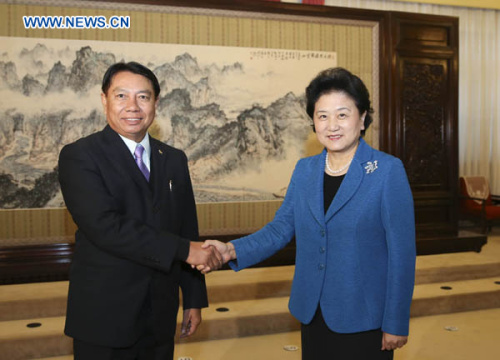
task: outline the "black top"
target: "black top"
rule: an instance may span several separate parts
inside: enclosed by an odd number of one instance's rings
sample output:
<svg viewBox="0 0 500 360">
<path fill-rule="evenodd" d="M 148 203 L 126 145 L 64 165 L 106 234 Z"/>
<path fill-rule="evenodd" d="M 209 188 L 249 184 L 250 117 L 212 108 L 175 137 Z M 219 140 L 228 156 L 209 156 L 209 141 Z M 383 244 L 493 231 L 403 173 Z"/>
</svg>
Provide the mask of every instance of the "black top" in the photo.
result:
<svg viewBox="0 0 500 360">
<path fill-rule="evenodd" d="M 326 213 L 338 190 L 346 174 L 339 176 L 331 176 L 325 173 L 324 174 L 324 211 L 326 215 Z"/>
</svg>

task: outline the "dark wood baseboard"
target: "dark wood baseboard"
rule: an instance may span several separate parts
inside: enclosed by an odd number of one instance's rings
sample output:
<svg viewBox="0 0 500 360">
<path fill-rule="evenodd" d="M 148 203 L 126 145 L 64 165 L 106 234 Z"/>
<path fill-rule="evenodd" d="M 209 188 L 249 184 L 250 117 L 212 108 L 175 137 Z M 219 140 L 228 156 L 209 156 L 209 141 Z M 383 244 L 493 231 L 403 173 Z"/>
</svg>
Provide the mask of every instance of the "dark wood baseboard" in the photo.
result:
<svg viewBox="0 0 500 360">
<path fill-rule="evenodd" d="M 70 243 L 21 246 L 0 248 L 0 285 L 67 280 L 74 244 Z M 487 241 L 486 235 L 467 231 L 460 231 L 458 236 L 445 236 L 421 238 L 417 239 L 417 255 L 423 255 L 471 251 L 480 252 L 482 247 Z M 254 267 L 263 267 L 293 265 L 295 258 L 295 241 L 293 239 L 284 249 Z M 244 234 L 230 235 L 204 237 L 200 239 L 217 238 L 225 242 L 238 238 Z M 224 268 L 228 270 L 227 264 Z"/>
<path fill-rule="evenodd" d="M 469 251 L 480 252 L 482 248 L 487 242 L 487 236 L 480 233 L 468 231 L 459 231 L 458 235 L 452 236 L 450 235 L 446 236 L 419 238 L 417 240 L 417 255 L 427 255 L 447 253 L 465 252 Z"/>
<path fill-rule="evenodd" d="M 19 246 L 0 247 L 0 285 L 40 282 L 59 281 L 67 280 L 74 247 L 74 243 L 59 243 L 55 244 L 50 244 Z M 291 241 L 286 247 L 270 258 L 255 266 L 256 267 L 263 267 L 289 265 L 294 264 L 295 254 L 295 242 Z M 237 235 L 224 235 L 218 236 L 214 235 L 201 237 L 199 238 L 203 241 L 210 238 L 216 238 L 227 242 L 248 234 L 239 234 Z M 230 269 L 226 264 L 223 269 Z"/>
<path fill-rule="evenodd" d="M 61 243 L 59 244 L 51 244 L 5 247 L 0 247 L 0 285 L 7 284 L 39 282 L 67 280 L 69 268 L 74 247 L 73 243 Z"/>
</svg>

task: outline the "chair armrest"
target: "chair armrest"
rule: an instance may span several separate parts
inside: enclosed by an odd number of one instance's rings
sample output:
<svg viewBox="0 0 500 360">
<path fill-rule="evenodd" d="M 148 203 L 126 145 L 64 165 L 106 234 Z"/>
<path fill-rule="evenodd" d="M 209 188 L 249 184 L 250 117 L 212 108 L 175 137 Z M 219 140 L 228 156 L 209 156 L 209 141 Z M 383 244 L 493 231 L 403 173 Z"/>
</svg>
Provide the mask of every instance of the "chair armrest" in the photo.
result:
<svg viewBox="0 0 500 360">
<path fill-rule="evenodd" d="M 480 201 L 481 203 L 481 217 L 484 219 L 486 219 L 486 199 L 472 197 L 461 194 L 459 194 L 459 198 L 469 200 L 473 200 Z"/>
<path fill-rule="evenodd" d="M 472 197 L 464 195 L 459 195 L 459 198 L 468 200 L 472 200 L 481 201 L 483 203 L 487 202 L 486 201 L 486 199 Z M 493 200 L 493 195 L 492 198 Z"/>
</svg>

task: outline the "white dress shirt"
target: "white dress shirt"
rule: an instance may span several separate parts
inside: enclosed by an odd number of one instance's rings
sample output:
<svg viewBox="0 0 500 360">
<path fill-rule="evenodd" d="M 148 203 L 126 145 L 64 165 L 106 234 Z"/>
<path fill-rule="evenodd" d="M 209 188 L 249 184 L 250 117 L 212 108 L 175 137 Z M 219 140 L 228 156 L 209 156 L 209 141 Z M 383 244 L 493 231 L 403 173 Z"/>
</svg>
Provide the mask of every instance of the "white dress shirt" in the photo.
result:
<svg viewBox="0 0 500 360">
<path fill-rule="evenodd" d="M 151 148 L 149 139 L 149 135 L 147 132 L 145 136 L 143 139 L 140 143 L 136 143 L 136 142 L 125 137 L 119 134 L 119 135 L 125 143 L 135 160 L 135 155 L 134 155 L 137 145 L 140 144 L 144 147 L 144 151 L 142 154 L 142 160 L 144 164 L 145 164 L 149 171 L 151 171 L 150 166 L 150 162 Z"/>
</svg>

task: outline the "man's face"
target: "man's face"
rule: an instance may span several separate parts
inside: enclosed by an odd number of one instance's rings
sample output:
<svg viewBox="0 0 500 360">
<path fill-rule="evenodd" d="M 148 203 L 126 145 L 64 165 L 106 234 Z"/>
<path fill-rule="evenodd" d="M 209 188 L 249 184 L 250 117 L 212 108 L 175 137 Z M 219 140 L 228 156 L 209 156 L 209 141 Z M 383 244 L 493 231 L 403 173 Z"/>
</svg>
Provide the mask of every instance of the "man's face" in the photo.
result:
<svg viewBox="0 0 500 360">
<path fill-rule="evenodd" d="M 111 81 L 107 94 L 102 93 L 101 98 L 107 120 L 111 128 L 121 135 L 138 143 L 143 139 L 148 129 L 153 122 L 158 101 L 155 97 L 154 90 L 150 80 L 143 76 L 126 71 L 115 74 Z"/>
</svg>

